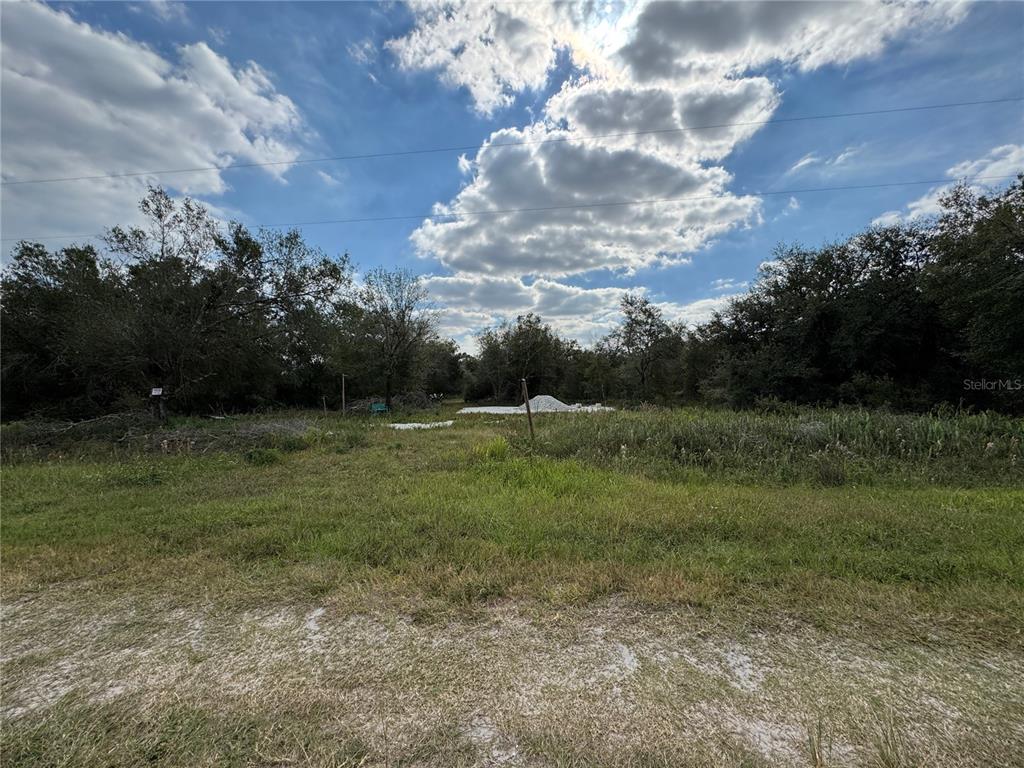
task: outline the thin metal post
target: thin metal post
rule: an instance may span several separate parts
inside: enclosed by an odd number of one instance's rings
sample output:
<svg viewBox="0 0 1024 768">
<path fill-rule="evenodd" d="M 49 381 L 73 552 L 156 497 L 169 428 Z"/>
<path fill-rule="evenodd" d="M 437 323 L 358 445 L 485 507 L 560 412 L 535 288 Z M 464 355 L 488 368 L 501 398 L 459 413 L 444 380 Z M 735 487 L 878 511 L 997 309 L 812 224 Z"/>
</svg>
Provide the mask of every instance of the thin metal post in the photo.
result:
<svg viewBox="0 0 1024 768">
<path fill-rule="evenodd" d="M 535 440 L 535 434 L 529 397 L 526 378 L 521 379 L 522 393 L 523 394 L 525 407 L 528 419 L 531 440 Z"/>
</svg>

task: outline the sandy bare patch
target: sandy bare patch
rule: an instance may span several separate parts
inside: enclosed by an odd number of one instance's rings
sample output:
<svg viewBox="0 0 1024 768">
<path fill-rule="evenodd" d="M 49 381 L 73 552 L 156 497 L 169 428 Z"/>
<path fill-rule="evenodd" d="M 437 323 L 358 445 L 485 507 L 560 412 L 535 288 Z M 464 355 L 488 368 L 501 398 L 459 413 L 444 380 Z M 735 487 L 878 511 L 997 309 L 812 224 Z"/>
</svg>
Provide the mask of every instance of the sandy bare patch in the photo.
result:
<svg viewBox="0 0 1024 768">
<path fill-rule="evenodd" d="M 863 639 L 824 634 L 804 625 L 768 635 L 716 627 L 689 610 L 648 611 L 625 600 L 610 600 L 584 608 L 553 610 L 530 604 L 503 603 L 472 619 L 423 624 L 397 612 L 354 614 L 334 605 L 279 605 L 238 613 L 203 604 L 167 611 L 153 598 L 113 600 L 64 589 L 11 604 L 4 609 L 3 717 L 8 727 L 30 722 L 70 695 L 94 704 L 131 698 L 152 705 L 181 700 L 207 707 L 317 705 L 392 759 L 450 732 L 450 749 L 472 754 L 473 765 L 546 765 L 556 756 L 581 751 L 593 761 L 626 764 L 639 749 L 672 761 L 732 762 L 750 754 L 771 765 L 808 764 L 808 730 L 821 722 L 827 732 L 829 765 L 862 765 L 877 758 L 880 730 L 889 714 L 898 712 L 901 734 L 912 753 L 936 766 L 1004 764 L 1024 750 L 1018 714 L 1024 711 L 1024 661 L 1017 655 L 944 646 L 884 647 Z"/>
</svg>

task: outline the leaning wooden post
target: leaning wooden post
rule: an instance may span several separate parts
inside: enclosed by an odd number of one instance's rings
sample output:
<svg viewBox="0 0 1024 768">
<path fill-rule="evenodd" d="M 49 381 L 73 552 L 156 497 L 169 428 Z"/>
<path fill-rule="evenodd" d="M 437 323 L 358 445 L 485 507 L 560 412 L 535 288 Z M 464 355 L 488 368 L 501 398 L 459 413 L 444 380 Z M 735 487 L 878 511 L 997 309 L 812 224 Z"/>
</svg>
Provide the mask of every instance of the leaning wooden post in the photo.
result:
<svg viewBox="0 0 1024 768">
<path fill-rule="evenodd" d="M 522 391 L 526 412 L 528 419 L 531 440 L 535 439 L 534 427 L 532 419 L 532 414 L 529 397 L 526 378 L 521 379 Z"/>
</svg>

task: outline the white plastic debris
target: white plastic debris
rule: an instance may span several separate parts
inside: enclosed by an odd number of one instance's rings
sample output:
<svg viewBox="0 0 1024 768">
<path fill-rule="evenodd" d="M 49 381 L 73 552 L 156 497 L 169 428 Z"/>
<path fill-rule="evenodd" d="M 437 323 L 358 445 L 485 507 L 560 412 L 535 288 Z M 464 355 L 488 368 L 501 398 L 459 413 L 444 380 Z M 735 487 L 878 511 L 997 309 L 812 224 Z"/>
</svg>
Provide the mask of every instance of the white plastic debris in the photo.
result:
<svg viewBox="0 0 1024 768">
<path fill-rule="evenodd" d="M 398 430 L 425 429 L 429 429 L 443 427 L 448 427 L 454 424 L 453 420 L 423 423 L 393 423 L 389 425 L 392 428 Z"/>
</svg>

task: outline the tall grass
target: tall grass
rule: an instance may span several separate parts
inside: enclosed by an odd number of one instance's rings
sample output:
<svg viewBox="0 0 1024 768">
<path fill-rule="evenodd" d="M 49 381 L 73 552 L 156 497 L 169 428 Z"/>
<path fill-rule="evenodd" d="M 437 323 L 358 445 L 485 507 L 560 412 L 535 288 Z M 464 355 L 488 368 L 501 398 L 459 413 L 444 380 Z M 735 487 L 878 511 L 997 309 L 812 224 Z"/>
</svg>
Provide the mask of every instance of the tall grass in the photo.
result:
<svg viewBox="0 0 1024 768">
<path fill-rule="evenodd" d="M 1024 421 L 994 414 L 909 415 L 857 409 L 792 409 L 781 412 L 692 409 L 631 411 L 580 415 L 559 415 L 538 420 L 540 434 L 534 444 L 521 431 L 511 437 L 515 448 L 555 457 L 580 459 L 648 473 L 683 473 L 696 476 L 730 476 L 743 481 L 808 482 L 823 485 L 885 481 L 933 483 L 962 486 L 988 484 L 1018 485 L 1024 482 Z"/>
</svg>

